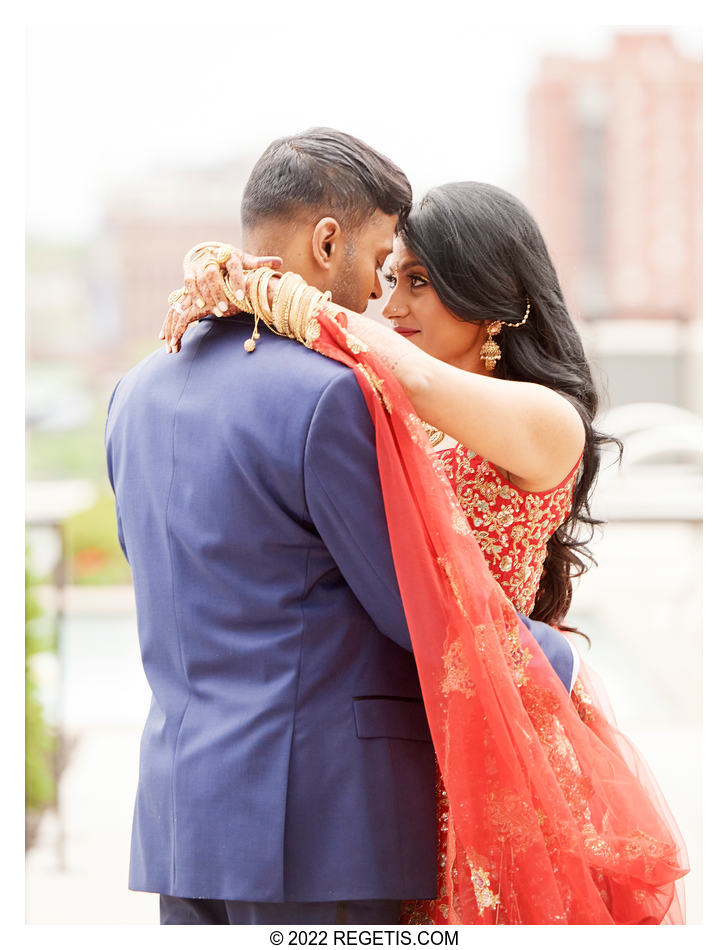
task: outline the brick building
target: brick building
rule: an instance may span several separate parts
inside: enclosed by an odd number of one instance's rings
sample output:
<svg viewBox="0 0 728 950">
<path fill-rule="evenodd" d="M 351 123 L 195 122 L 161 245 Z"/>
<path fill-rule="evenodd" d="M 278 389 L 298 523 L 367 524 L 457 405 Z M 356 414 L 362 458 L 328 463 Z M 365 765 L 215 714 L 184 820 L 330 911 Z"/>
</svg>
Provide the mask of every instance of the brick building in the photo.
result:
<svg viewBox="0 0 728 950">
<path fill-rule="evenodd" d="M 529 97 L 528 202 L 542 228 L 573 314 L 581 320 L 588 346 L 609 375 L 613 402 L 652 399 L 697 408 L 699 401 L 699 322 L 701 305 L 701 62 L 681 55 L 668 35 L 616 35 L 610 53 L 600 61 L 546 56 Z"/>
<path fill-rule="evenodd" d="M 182 285 L 182 257 L 190 247 L 203 240 L 218 240 L 240 245 L 239 209 L 243 188 L 255 160 L 252 154 L 222 165 L 197 169 L 159 170 L 110 195 L 106 207 L 104 237 L 110 267 L 109 278 L 115 290 L 116 316 L 116 338 L 148 350 L 155 345 L 157 333 L 167 310 L 167 296 L 172 289 Z"/>
</svg>

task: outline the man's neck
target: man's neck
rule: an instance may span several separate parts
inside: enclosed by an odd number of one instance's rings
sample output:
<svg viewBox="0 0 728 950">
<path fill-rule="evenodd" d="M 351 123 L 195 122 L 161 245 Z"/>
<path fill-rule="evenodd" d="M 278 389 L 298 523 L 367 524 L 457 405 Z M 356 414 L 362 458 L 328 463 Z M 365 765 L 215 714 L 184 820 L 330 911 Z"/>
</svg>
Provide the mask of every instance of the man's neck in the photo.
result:
<svg viewBox="0 0 728 950">
<path fill-rule="evenodd" d="M 247 253 L 257 256 L 280 256 L 283 260 L 283 270 L 293 270 L 301 273 L 302 260 L 300 236 L 296 232 L 296 223 L 291 223 L 290 228 L 285 228 L 279 223 L 274 224 L 263 224 L 243 231 L 242 240 L 242 249 Z"/>
<path fill-rule="evenodd" d="M 256 256 L 268 256 L 275 255 L 281 257 L 283 262 L 281 266 L 282 271 L 292 271 L 299 274 L 308 283 L 314 286 L 320 286 L 322 275 L 316 267 L 311 252 L 311 235 L 299 224 L 292 220 L 287 222 L 264 222 L 254 227 L 243 230 L 242 241 L 242 250 Z"/>
<path fill-rule="evenodd" d="M 247 253 L 257 256 L 264 256 L 275 255 L 283 257 L 288 247 L 291 236 L 286 234 L 280 225 L 259 225 L 255 227 L 244 229 L 242 235 L 242 249 Z"/>
</svg>

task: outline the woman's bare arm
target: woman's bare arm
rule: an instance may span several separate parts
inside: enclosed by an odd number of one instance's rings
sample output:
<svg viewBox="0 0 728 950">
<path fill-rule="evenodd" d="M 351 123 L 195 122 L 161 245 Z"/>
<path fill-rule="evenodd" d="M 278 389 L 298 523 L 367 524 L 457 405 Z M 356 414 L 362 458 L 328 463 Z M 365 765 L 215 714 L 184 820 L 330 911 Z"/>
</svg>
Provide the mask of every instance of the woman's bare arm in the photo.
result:
<svg viewBox="0 0 728 950">
<path fill-rule="evenodd" d="M 423 352 L 415 345 L 386 327 L 362 315 L 346 311 L 349 331 L 385 361 L 407 393 L 419 416 L 507 472 L 520 487 L 534 491 L 547 490 L 560 483 L 573 468 L 581 455 L 585 441 L 585 430 L 578 412 L 566 398 L 542 385 L 497 379 L 456 368 Z"/>
<path fill-rule="evenodd" d="M 408 395 L 418 415 L 506 472 L 520 488 L 536 491 L 548 490 L 561 482 L 577 463 L 585 444 L 585 431 L 578 412 L 565 397 L 542 385 L 497 379 L 456 368 L 423 352 L 417 346 L 380 323 L 332 303 L 326 306 L 346 314 L 349 332 L 360 339 L 387 364 Z M 162 333 L 171 352 L 179 350 L 181 338 L 190 322 L 209 312 L 209 308 L 186 307 L 192 288 L 198 288 L 217 275 L 211 266 L 204 274 L 205 259 L 201 259 L 185 271 L 185 313 L 171 313 Z M 247 290 L 245 270 L 249 257 L 233 248 L 232 258 L 226 263 L 230 287 Z M 268 285 L 269 301 L 273 299 L 278 278 L 273 278 Z M 228 314 L 240 310 L 228 301 Z"/>
</svg>

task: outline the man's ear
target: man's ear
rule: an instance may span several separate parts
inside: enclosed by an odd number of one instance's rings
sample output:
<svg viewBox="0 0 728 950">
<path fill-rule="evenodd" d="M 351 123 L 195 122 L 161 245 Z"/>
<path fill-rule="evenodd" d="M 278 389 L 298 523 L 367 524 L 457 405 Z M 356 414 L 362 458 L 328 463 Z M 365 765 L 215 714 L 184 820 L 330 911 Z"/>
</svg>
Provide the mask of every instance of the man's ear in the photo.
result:
<svg viewBox="0 0 728 950">
<path fill-rule="evenodd" d="M 343 247 L 343 233 L 339 223 L 334 217 L 325 217 L 318 221 L 313 231 L 312 238 L 312 252 L 316 264 L 325 270 L 329 270 Z"/>
</svg>

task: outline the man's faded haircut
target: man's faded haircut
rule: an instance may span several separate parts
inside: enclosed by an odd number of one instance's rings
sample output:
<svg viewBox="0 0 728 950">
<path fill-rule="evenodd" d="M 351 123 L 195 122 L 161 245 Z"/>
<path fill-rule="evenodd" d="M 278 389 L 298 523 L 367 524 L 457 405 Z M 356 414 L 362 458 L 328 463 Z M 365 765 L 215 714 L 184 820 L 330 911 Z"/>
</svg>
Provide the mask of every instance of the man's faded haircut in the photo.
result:
<svg viewBox="0 0 728 950">
<path fill-rule="evenodd" d="M 252 228 L 266 218 L 298 218 L 303 214 L 318 218 L 329 216 L 336 218 L 342 226 L 357 230 L 378 210 L 388 215 L 398 215 L 398 228 L 402 226 L 411 208 L 412 198 L 411 185 L 402 170 L 387 158 L 356 138 L 335 129 L 316 127 L 295 135 L 280 138 L 271 143 L 254 166 L 245 188 L 241 205 L 242 229 Z"/>
</svg>

